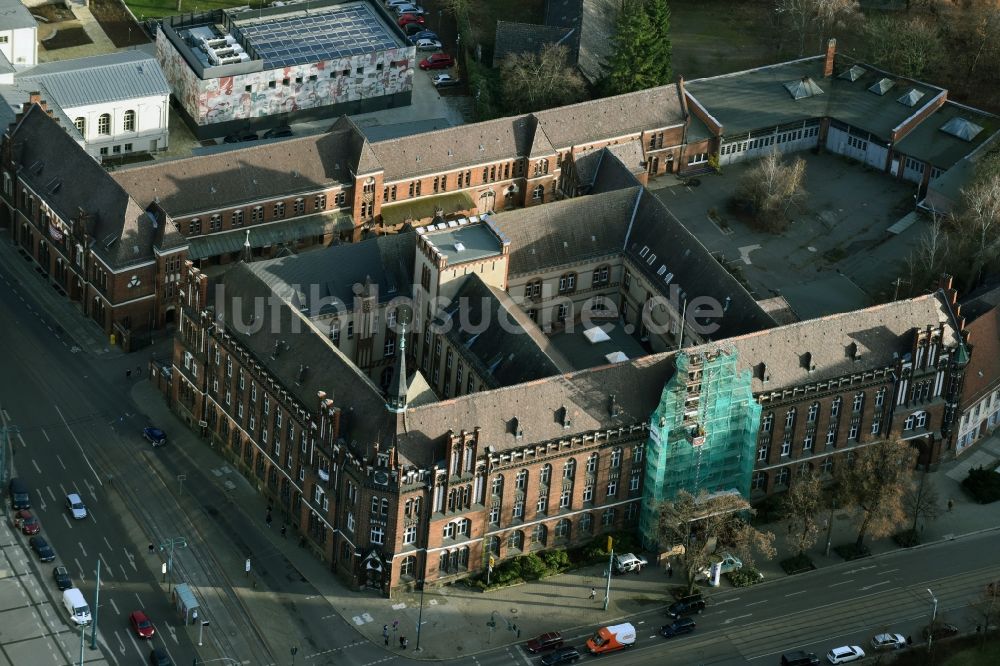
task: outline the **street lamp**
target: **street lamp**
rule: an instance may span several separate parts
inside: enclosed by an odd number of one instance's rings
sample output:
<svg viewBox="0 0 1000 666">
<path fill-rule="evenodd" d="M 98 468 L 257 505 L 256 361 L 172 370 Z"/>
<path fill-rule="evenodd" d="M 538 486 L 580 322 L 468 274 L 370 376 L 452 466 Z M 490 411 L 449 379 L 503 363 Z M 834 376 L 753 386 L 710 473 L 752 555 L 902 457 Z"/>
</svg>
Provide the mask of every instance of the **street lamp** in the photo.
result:
<svg viewBox="0 0 1000 666">
<path fill-rule="evenodd" d="M 172 560 L 175 547 L 178 548 L 186 548 L 188 545 L 185 538 L 181 537 L 172 537 L 161 542 L 160 547 L 161 552 L 169 548 L 166 566 L 164 573 L 172 573 Z M 172 576 L 168 582 L 168 594 L 172 588 Z"/>
<path fill-rule="evenodd" d="M 928 633 L 928 651 L 930 651 L 933 640 L 934 623 L 935 624 L 938 606 L 938 599 L 928 587 L 927 591 L 931 598 L 932 602 L 932 612 L 931 621 Z"/>
<path fill-rule="evenodd" d="M 419 652 L 421 650 L 420 646 L 420 642 L 422 626 L 422 613 L 424 597 L 424 581 L 422 580 L 418 581 L 420 587 L 420 600 L 418 616 L 418 621 L 416 631 L 416 641 L 415 652 Z"/>
</svg>

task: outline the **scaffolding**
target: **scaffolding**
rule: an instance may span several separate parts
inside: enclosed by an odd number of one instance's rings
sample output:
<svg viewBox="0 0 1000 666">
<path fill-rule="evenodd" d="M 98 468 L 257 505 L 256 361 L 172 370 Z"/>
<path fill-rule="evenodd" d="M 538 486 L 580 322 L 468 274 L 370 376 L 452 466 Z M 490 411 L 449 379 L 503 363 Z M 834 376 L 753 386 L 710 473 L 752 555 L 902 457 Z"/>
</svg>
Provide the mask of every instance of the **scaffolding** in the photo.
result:
<svg viewBox="0 0 1000 666">
<path fill-rule="evenodd" d="M 645 545 L 651 549 L 657 546 L 658 503 L 675 498 L 681 489 L 693 494 L 736 491 L 748 499 L 762 407 L 753 399 L 751 370 L 738 370 L 738 354 L 734 348 L 727 347 L 707 352 L 677 352 L 675 364 L 676 371 L 663 388 L 659 405 L 652 414 L 646 451 L 647 459 L 642 507 L 640 515 L 640 532 Z"/>
</svg>

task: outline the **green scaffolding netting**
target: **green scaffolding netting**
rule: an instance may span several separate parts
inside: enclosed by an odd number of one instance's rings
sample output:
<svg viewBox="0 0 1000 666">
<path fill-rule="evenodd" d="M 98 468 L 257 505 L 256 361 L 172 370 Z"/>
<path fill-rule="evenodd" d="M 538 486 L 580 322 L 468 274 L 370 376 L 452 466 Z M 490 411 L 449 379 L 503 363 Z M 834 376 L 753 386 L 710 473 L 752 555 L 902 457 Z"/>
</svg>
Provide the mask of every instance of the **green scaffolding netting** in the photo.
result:
<svg viewBox="0 0 1000 666">
<path fill-rule="evenodd" d="M 761 410 L 752 393 L 750 370 L 739 371 L 737 353 L 732 347 L 714 351 L 691 354 L 679 352 L 676 357 L 676 371 L 663 388 L 659 405 L 652 414 L 646 450 L 647 460 L 642 508 L 640 515 L 640 530 L 645 547 L 655 549 L 657 544 L 658 503 L 674 498 L 681 489 L 697 496 L 702 492 L 739 491 L 745 498 L 749 496 Z"/>
</svg>

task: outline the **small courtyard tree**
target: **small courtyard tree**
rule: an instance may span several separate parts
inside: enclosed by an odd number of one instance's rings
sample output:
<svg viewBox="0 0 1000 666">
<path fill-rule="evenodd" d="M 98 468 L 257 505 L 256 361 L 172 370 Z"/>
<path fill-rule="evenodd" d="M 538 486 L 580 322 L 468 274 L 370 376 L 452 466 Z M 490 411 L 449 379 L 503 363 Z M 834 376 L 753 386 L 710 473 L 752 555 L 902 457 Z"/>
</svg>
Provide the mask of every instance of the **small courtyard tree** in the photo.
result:
<svg viewBox="0 0 1000 666">
<path fill-rule="evenodd" d="M 932 483 L 927 483 L 927 472 L 921 472 L 918 479 L 911 479 L 905 489 L 902 499 L 904 511 L 912 518 L 910 532 L 916 536 L 918 523 L 921 519 L 928 520 L 934 520 L 941 514 L 940 496 L 937 489 Z"/>
<path fill-rule="evenodd" d="M 855 552 L 863 551 L 866 536 L 882 537 L 891 534 L 907 517 L 903 503 L 904 492 L 911 479 L 918 452 L 903 440 L 881 440 L 861 449 L 853 465 L 839 465 L 836 475 L 837 487 L 844 505 L 853 505 L 858 524 L 858 532 L 855 544 Z"/>
<path fill-rule="evenodd" d="M 697 497 L 682 490 L 674 500 L 662 502 L 659 507 L 658 539 L 662 549 L 678 548 L 688 594 L 693 591 L 699 572 L 708 567 L 714 550 L 711 546 L 724 547 L 733 552 L 743 560 L 745 565 L 751 566 L 755 552 L 769 559 L 775 554 L 773 533 L 759 531 L 747 522 L 747 518 L 755 513 L 748 501 L 740 495 L 733 493 L 710 495 L 704 492 Z"/>
<path fill-rule="evenodd" d="M 800 157 L 793 158 L 789 163 L 784 161 L 780 152 L 773 151 L 754 163 L 741 179 L 736 194 L 737 203 L 747 207 L 755 222 L 765 230 L 779 232 L 788 227 L 790 210 L 805 198 L 804 180 L 806 169 L 806 162 Z"/>
<path fill-rule="evenodd" d="M 582 100 L 585 95 L 585 84 L 580 74 L 568 61 L 569 50 L 565 45 L 550 44 L 543 47 L 540 53 L 522 53 L 509 55 L 503 63 L 501 71 L 502 86 L 505 106 L 511 113 L 524 113 L 573 103 Z"/>
<path fill-rule="evenodd" d="M 789 523 L 790 534 L 795 538 L 791 542 L 795 544 L 796 554 L 802 556 L 807 549 L 816 543 L 819 529 L 817 520 L 823 508 L 823 487 L 820 478 L 816 475 L 810 473 L 799 477 L 794 481 L 782 500 L 781 514 Z"/>
</svg>

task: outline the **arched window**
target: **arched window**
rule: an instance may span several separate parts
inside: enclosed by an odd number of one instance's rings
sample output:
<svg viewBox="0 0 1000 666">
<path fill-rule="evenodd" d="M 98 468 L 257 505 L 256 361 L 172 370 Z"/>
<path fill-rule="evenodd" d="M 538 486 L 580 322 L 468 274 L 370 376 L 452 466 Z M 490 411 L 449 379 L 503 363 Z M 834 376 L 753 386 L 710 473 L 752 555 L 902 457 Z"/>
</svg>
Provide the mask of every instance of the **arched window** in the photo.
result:
<svg viewBox="0 0 1000 666">
<path fill-rule="evenodd" d="M 597 453 L 592 453 L 589 457 L 587 462 L 586 471 L 591 474 L 596 472 L 598 466 L 598 462 L 599 458 Z"/>
<path fill-rule="evenodd" d="M 81 134 L 81 135 L 86 136 L 86 119 L 83 117 L 78 117 L 74 119 L 74 124 L 77 129 Z"/>
<path fill-rule="evenodd" d="M 789 429 L 793 427 L 795 421 L 796 409 L 793 407 L 788 409 L 786 413 L 786 419 L 785 428 Z"/>
<path fill-rule="evenodd" d="M 509 534 L 507 544 L 508 548 L 511 549 L 523 550 L 524 540 L 524 533 L 520 529 Z"/>
<path fill-rule="evenodd" d="M 416 556 L 408 556 L 403 559 L 400 568 L 400 576 L 413 577 L 416 564 Z"/>
<path fill-rule="evenodd" d="M 541 279 L 535 279 L 526 283 L 524 296 L 528 299 L 535 299 L 540 298 L 541 294 L 542 283 Z"/>
<path fill-rule="evenodd" d="M 111 131 L 111 115 L 106 113 L 99 116 L 98 123 L 98 134 L 103 135 L 110 135 Z"/>
<path fill-rule="evenodd" d="M 774 416 L 773 412 L 768 412 L 763 418 L 761 422 L 761 432 L 770 432 L 773 427 Z"/>
<path fill-rule="evenodd" d="M 535 525 L 532 536 L 532 544 L 541 547 L 545 547 L 547 543 L 547 527 L 543 524 L 540 523 Z"/>
<path fill-rule="evenodd" d="M 574 478 L 576 465 L 575 459 L 570 459 L 565 463 L 563 473 L 563 478 L 566 479 L 571 480 Z"/>
<path fill-rule="evenodd" d="M 516 489 L 520 490 L 524 490 L 526 488 L 528 477 L 528 472 L 525 468 L 519 471 L 519 472 L 516 478 Z"/>
<path fill-rule="evenodd" d="M 569 539 L 571 528 L 571 523 L 569 519 L 563 519 L 558 521 L 555 527 L 554 534 L 555 538 L 560 539 Z"/>
<path fill-rule="evenodd" d="M 808 412 L 808 422 L 812 423 L 816 422 L 819 412 L 820 406 L 818 402 L 815 402 L 810 405 Z"/>
<path fill-rule="evenodd" d="M 751 487 L 752 491 L 766 492 L 767 486 L 767 472 L 762 471 L 758 471 L 753 473 Z"/>
<path fill-rule="evenodd" d="M 789 483 L 790 477 L 790 471 L 788 467 L 782 467 L 777 471 L 775 481 L 776 485 L 782 487 L 787 487 Z"/>
<path fill-rule="evenodd" d="M 559 278 L 558 289 L 560 293 L 565 293 L 575 291 L 577 279 L 576 273 L 566 273 Z"/>
<path fill-rule="evenodd" d="M 621 466 L 622 454 L 622 448 L 616 448 L 612 451 L 611 458 L 611 468 L 617 468 Z"/>
<path fill-rule="evenodd" d="M 123 127 L 124 131 L 130 132 L 134 132 L 136 128 L 136 114 L 134 110 L 127 110 L 123 116 Z"/>
<path fill-rule="evenodd" d="M 494 535 L 489 537 L 486 542 L 486 549 L 487 553 L 499 557 L 500 553 L 500 540 L 498 536 Z"/>
<path fill-rule="evenodd" d="M 532 199 L 535 201 L 541 201 L 543 197 L 544 191 L 544 185 L 536 185 L 532 190 Z"/>
<path fill-rule="evenodd" d="M 546 464 L 541 468 L 539 483 L 547 485 L 551 482 L 552 467 L 550 464 Z"/>
<path fill-rule="evenodd" d="M 593 528 L 593 519 L 592 514 L 588 513 L 584 513 L 580 515 L 579 526 L 580 530 L 584 533 L 590 533 Z"/>
<path fill-rule="evenodd" d="M 492 479 L 491 489 L 492 495 L 497 496 L 502 495 L 503 489 L 504 480 L 503 475 L 498 475 Z"/>
</svg>

